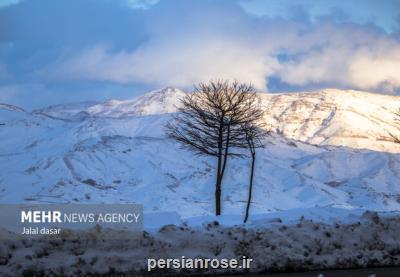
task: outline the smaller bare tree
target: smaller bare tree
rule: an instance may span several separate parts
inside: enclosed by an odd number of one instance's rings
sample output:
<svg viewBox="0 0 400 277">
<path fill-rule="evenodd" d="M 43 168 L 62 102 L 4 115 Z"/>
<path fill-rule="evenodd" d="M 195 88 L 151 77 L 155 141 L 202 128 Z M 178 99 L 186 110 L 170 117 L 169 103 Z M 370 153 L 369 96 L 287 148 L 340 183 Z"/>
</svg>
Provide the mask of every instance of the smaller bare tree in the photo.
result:
<svg viewBox="0 0 400 277">
<path fill-rule="evenodd" d="M 263 142 L 268 133 L 265 130 L 265 125 L 262 120 L 264 112 L 259 106 L 252 109 L 253 114 L 252 115 L 253 121 L 245 123 L 241 125 L 240 130 L 244 136 L 244 140 L 246 141 L 246 148 L 249 150 L 251 159 L 251 166 L 250 171 L 249 186 L 247 203 L 245 212 L 244 223 L 246 223 L 248 219 L 249 215 L 250 207 L 252 199 L 253 185 L 255 167 L 256 155 L 256 149 L 265 147 Z"/>
</svg>

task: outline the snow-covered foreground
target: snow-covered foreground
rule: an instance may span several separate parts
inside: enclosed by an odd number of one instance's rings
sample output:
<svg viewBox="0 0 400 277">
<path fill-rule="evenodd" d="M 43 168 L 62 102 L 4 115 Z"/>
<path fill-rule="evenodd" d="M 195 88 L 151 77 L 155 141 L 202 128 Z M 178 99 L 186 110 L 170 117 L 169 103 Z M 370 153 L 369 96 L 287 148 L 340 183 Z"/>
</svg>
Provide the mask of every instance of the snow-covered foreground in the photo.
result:
<svg viewBox="0 0 400 277">
<path fill-rule="evenodd" d="M 355 222 L 346 224 L 335 222 L 328 224 L 302 219 L 295 224 L 286 224 L 277 219 L 263 222 L 259 227 L 247 228 L 240 226 L 230 227 L 222 226 L 216 222 L 204 222 L 202 227 L 195 228 L 184 225 L 168 225 L 153 233 L 144 232 L 136 239 L 119 241 L 113 240 L 99 241 L 97 232 L 108 232 L 104 230 L 88 232 L 80 236 L 79 240 L 68 234 L 56 240 L 34 241 L 0 241 L 0 269 L 4 276 L 58 275 L 93 276 L 126 275 L 131 276 L 147 274 L 147 258 L 196 258 L 225 258 L 241 260 L 243 256 L 253 258 L 250 272 L 293 271 L 318 269 L 387 266 L 400 265 L 400 239 L 398 235 L 400 216 L 380 216 L 373 212 L 366 212 Z M 152 275 L 171 273 L 221 272 L 221 269 L 212 271 L 164 270 L 153 270 Z M 236 269 L 230 271 L 237 273 L 244 270 Z"/>
</svg>

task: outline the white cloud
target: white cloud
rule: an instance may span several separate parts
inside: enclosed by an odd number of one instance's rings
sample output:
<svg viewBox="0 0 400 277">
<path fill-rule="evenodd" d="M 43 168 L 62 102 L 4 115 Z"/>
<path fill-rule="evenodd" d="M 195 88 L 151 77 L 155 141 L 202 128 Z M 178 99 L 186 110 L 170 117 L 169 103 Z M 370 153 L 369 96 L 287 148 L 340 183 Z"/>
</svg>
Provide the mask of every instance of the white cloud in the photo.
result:
<svg viewBox="0 0 400 277">
<path fill-rule="evenodd" d="M 104 46 L 100 46 L 84 51 L 72 59 L 62 62 L 58 62 L 39 72 L 43 76 L 58 79 L 73 79 L 104 80 L 122 83 L 138 82 L 159 85 L 191 86 L 196 83 L 220 78 L 225 79 L 234 79 L 245 82 L 252 82 L 257 88 L 264 89 L 268 85 L 265 77 L 274 73 L 279 66 L 278 59 L 263 55 L 258 48 L 251 51 L 252 45 L 238 41 L 220 40 L 207 40 L 207 45 L 201 40 L 191 40 L 189 41 L 164 41 L 146 45 L 133 52 L 122 52 L 113 53 Z"/>
<path fill-rule="evenodd" d="M 379 53 L 368 51 L 360 51 L 354 56 L 349 68 L 349 78 L 351 83 L 356 84 L 362 88 L 367 88 L 381 87 L 388 91 L 392 91 L 400 87 L 400 47 L 389 48 L 387 52 Z"/>
<path fill-rule="evenodd" d="M 68 56 L 63 50 L 57 59 L 53 59 L 43 67 L 34 70 L 41 80 L 78 80 L 109 81 L 122 84 L 143 84 L 151 86 L 174 85 L 188 87 L 196 83 L 219 78 L 234 79 L 252 83 L 259 89 L 268 90 L 268 78 L 274 77 L 289 85 L 306 87 L 310 85 L 326 84 L 359 89 L 392 91 L 400 88 L 400 75 L 395 70 L 400 67 L 399 53 L 400 49 L 399 40 L 371 25 L 361 25 L 353 23 L 337 23 L 334 19 L 327 17 L 310 22 L 306 20 L 296 21 L 279 18 L 255 17 L 244 12 L 240 6 L 228 1 L 212 2 L 197 1 L 193 2 L 181 1 L 175 2 L 161 1 L 149 9 L 115 13 L 115 17 L 136 18 L 140 21 L 127 21 L 127 25 L 122 24 L 113 34 L 122 33 L 115 38 L 127 38 L 107 41 L 106 45 L 97 39 L 90 43 L 85 41 L 84 48 L 73 49 Z M 135 3 L 152 3 L 152 1 L 135 1 Z M 125 29 L 131 26 L 132 30 L 128 33 Z M 131 34 L 133 39 L 129 40 Z"/>
<path fill-rule="evenodd" d="M 400 42 L 397 40 L 387 35 L 377 33 L 362 27 L 342 28 L 331 26 L 322 26 L 318 27 L 313 34 L 298 38 L 298 43 L 305 46 L 307 41 L 310 43 L 302 55 L 295 60 L 284 64 L 280 70 L 279 74 L 284 81 L 290 84 L 297 85 L 306 85 L 312 83 L 328 82 L 360 89 L 382 89 L 389 93 L 400 86 L 400 74 L 397 72 L 400 67 Z"/>
</svg>

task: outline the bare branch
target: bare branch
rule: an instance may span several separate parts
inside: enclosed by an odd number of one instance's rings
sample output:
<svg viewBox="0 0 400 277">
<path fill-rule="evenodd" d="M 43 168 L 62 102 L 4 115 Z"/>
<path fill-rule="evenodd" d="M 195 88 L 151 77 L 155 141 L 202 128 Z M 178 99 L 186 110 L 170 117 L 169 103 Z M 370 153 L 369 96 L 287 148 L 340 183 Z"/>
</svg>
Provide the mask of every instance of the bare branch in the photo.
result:
<svg viewBox="0 0 400 277">
<path fill-rule="evenodd" d="M 197 155 L 205 155 L 217 157 L 218 163 L 216 177 L 216 189 L 215 193 L 216 201 L 216 214 L 219 215 L 221 207 L 220 202 L 222 181 L 228 160 L 228 157 L 240 157 L 244 155 L 239 152 L 235 152 L 235 149 L 250 148 L 253 153 L 255 148 L 262 146 L 262 139 L 265 133 L 262 130 L 262 124 L 263 112 L 260 106 L 260 102 L 252 85 L 218 80 L 218 81 L 206 83 L 200 83 L 194 87 L 194 92 L 181 99 L 182 107 L 178 110 L 179 112 L 173 116 L 173 120 L 166 125 L 166 130 L 167 136 L 179 142 L 185 148 L 192 151 Z"/>
</svg>

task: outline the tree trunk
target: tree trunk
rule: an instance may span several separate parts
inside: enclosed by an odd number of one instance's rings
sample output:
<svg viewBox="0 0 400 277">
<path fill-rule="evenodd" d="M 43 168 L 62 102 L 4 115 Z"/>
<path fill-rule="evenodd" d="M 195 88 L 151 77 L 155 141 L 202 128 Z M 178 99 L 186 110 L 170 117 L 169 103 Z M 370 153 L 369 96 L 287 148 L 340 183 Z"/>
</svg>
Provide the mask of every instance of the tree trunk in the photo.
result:
<svg viewBox="0 0 400 277">
<path fill-rule="evenodd" d="M 228 128 L 227 133 L 225 146 L 224 157 L 221 170 L 221 176 L 220 178 L 222 183 L 222 179 L 225 171 L 227 160 L 229 153 L 230 134 L 230 127 L 228 124 Z"/>
<path fill-rule="evenodd" d="M 222 163 L 223 133 L 223 122 L 221 118 L 220 122 L 218 140 L 218 157 L 217 155 L 218 163 L 216 176 L 215 195 L 215 212 L 218 217 L 221 213 L 221 183 L 222 179 L 221 174 Z"/>
<path fill-rule="evenodd" d="M 221 201 L 222 181 L 224 174 L 227 162 L 227 158 L 229 153 L 230 133 L 230 126 L 228 125 L 227 135 L 226 136 L 225 149 L 223 149 L 223 135 L 221 132 L 221 140 L 219 145 L 220 145 L 218 152 L 218 160 L 217 177 L 215 195 L 216 210 L 216 214 L 217 216 L 221 215 Z M 224 153 L 221 152 L 224 150 Z"/>
<path fill-rule="evenodd" d="M 218 217 L 221 213 L 221 177 L 220 179 L 221 164 L 222 156 L 219 155 L 218 158 L 218 165 L 216 177 L 215 197 L 215 212 Z"/>
<path fill-rule="evenodd" d="M 247 221 L 249 216 L 249 212 L 252 196 L 253 180 L 254 174 L 254 170 L 256 154 L 255 150 L 254 145 L 249 143 L 252 159 L 251 166 L 251 170 L 249 186 L 249 191 L 248 198 L 245 215 L 244 222 L 245 224 Z"/>
</svg>

